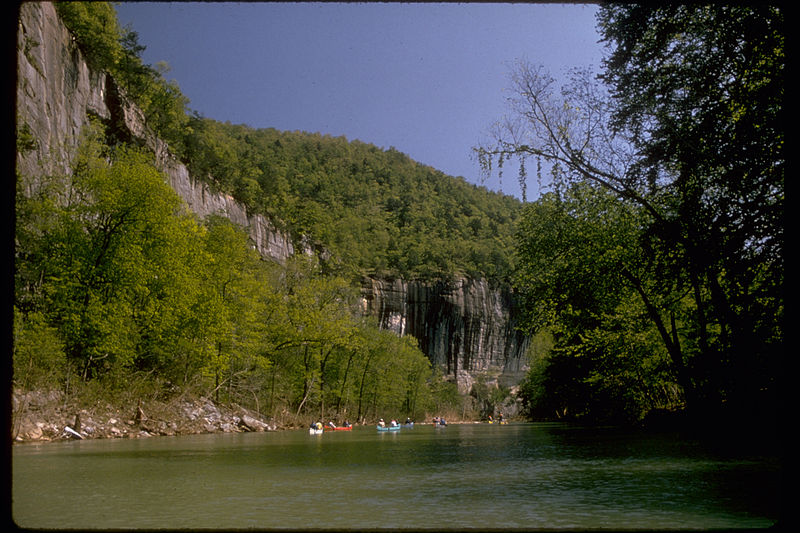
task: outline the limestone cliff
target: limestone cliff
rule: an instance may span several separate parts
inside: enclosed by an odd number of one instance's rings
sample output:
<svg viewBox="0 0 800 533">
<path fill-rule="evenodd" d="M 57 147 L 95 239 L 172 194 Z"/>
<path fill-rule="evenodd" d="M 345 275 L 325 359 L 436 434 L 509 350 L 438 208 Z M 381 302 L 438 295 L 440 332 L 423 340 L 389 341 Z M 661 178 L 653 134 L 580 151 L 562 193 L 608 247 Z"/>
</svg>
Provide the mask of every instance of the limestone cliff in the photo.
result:
<svg viewBox="0 0 800 533">
<path fill-rule="evenodd" d="M 377 317 L 382 327 L 403 334 L 410 334 L 417 338 L 423 351 L 448 375 L 455 378 L 461 391 L 468 391 L 476 374 L 483 374 L 492 382 L 495 378 L 501 385 L 512 386 L 519 382 L 527 369 L 526 353 L 530 339 L 515 328 L 516 324 L 512 315 L 513 297 L 509 291 L 491 288 L 486 280 L 460 279 L 450 282 L 441 281 L 429 282 L 397 279 L 387 280 L 368 278 L 362 284 L 363 307 L 366 313 Z"/>
<path fill-rule="evenodd" d="M 68 172 L 72 155 L 82 130 L 91 115 L 124 130 L 131 140 L 152 150 L 159 166 L 171 184 L 193 212 L 202 217 L 212 214 L 219 214 L 227 217 L 248 231 L 254 245 L 264 257 L 282 262 L 297 251 L 312 253 L 312 248 L 305 242 L 295 243 L 288 233 L 280 231 L 263 215 L 249 213 L 230 196 L 217 192 L 192 177 L 185 166 L 171 156 L 168 147 L 149 130 L 139 109 L 131 104 L 107 73 L 92 71 L 65 27 L 61 22 L 51 2 L 25 2 L 20 7 L 17 41 L 18 45 L 17 117 L 18 127 L 27 127 L 37 141 L 36 148 L 17 156 L 17 167 L 21 174 L 28 176 L 45 176 Z"/>
<path fill-rule="evenodd" d="M 171 155 L 167 145 L 149 130 L 140 110 L 130 102 L 106 73 L 93 71 L 87 64 L 77 46 L 59 19 L 52 3 L 28 2 L 21 5 L 17 37 L 18 51 L 17 113 L 18 127 L 27 128 L 36 140 L 36 148 L 17 155 L 17 166 L 21 174 L 39 179 L 69 172 L 70 160 L 83 126 L 94 116 L 122 131 L 131 140 L 153 151 L 158 165 L 174 189 L 196 215 L 222 214 L 247 230 L 256 249 L 265 257 L 281 262 L 296 253 L 315 253 L 307 242 L 294 240 L 262 215 L 249 213 L 230 196 L 217 192 L 191 176 L 186 167 Z M 402 334 L 411 334 L 418 338 L 424 352 L 449 375 L 456 378 L 462 390 L 467 389 L 476 373 L 485 373 L 507 385 L 514 385 L 525 369 L 528 340 L 514 328 L 511 294 L 490 288 L 487 281 L 464 279 L 451 283 L 368 279 L 362 286 L 364 311 L 378 317 L 381 325 Z"/>
</svg>

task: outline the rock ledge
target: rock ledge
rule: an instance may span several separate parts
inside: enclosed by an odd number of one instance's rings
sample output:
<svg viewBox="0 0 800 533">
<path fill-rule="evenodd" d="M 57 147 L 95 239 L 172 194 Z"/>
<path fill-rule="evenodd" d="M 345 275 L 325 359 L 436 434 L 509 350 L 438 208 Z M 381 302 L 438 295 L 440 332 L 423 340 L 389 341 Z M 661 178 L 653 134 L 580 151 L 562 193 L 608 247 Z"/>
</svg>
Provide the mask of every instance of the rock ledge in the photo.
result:
<svg viewBox="0 0 800 533">
<path fill-rule="evenodd" d="M 139 403 L 126 410 L 109 404 L 87 408 L 75 407 L 64 401 L 63 394 L 57 391 L 39 391 L 25 392 L 15 391 L 12 397 L 12 439 L 14 443 L 42 442 L 73 439 L 136 438 L 212 433 L 251 432 L 276 431 L 277 425 L 254 412 L 238 405 L 220 406 L 205 398 L 184 399 L 162 402 Z"/>
</svg>

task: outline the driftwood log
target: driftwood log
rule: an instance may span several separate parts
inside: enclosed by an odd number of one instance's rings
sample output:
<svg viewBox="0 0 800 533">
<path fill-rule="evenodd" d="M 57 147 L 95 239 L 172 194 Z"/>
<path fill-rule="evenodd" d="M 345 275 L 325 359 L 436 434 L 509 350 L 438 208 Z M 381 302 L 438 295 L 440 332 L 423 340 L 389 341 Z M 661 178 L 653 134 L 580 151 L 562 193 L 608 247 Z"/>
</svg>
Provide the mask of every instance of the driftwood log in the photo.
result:
<svg viewBox="0 0 800 533">
<path fill-rule="evenodd" d="M 261 421 L 247 415 L 243 415 L 240 420 L 239 427 L 247 431 L 264 431 L 269 429 L 269 426 Z"/>
</svg>

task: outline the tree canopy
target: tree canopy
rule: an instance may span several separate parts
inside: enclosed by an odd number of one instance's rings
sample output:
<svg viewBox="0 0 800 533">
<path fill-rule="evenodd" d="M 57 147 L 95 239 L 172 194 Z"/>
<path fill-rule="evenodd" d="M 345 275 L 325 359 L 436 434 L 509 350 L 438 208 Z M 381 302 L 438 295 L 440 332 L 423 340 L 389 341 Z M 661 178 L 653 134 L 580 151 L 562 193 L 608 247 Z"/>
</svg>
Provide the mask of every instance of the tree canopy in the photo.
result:
<svg viewBox="0 0 800 533">
<path fill-rule="evenodd" d="M 783 12 L 774 6 L 737 6 L 608 4 L 600 8 L 599 27 L 610 52 L 599 77 L 578 71 L 558 96 L 552 79 L 544 70 L 523 62 L 513 70 L 509 117 L 497 124 L 493 143 L 475 149 L 486 170 L 508 157 L 535 158 L 550 163 L 552 194 L 526 207 L 520 240 L 520 289 L 528 291 L 530 317 L 545 316 L 556 332 L 555 348 L 562 351 L 584 346 L 599 322 L 586 320 L 606 314 L 626 291 L 632 296 L 667 356 L 683 399 L 662 405 L 673 408 L 682 402 L 698 412 L 725 407 L 744 413 L 774 409 L 783 342 L 784 167 L 782 109 L 785 58 Z M 594 190 L 593 194 L 614 199 L 592 215 L 594 227 L 580 222 L 596 202 L 587 201 L 582 183 Z M 594 381 L 585 373 L 574 379 L 586 386 Z M 633 324 L 618 323 L 629 336 L 636 331 Z M 613 353 L 618 360 L 628 351 L 617 348 Z M 539 215 L 553 225 L 532 222 Z M 640 338 L 640 351 L 651 342 Z M 575 319 L 585 323 L 574 329 Z"/>
<path fill-rule="evenodd" d="M 56 8 L 82 49 L 97 68 L 108 70 L 127 95 L 143 110 L 149 126 L 168 144 L 172 153 L 187 165 L 193 176 L 236 198 L 251 211 L 269 216 L 275 224 L 317 242 L 333 255 L 330 267 L 351 278 L 367 274 L 390 274 L 413 278 L 448 278 L 467 275 L 507 284 L 513 267 L 513 226 L 522 205 L 517 199 L 470 184 L 462 177 L 453 177 L 414 161 L 392 147 L 385 149 L 360 141 L 316 133 L 259 128 L 220 122 L 189 111 L 189 100 L 181 92 L 177 83 L 164 78 L 170 69 L 167 64 L 143 65 L 137 33 L 129 28 L 119 28 L 112 6 L 106 3 L 60 2 Z"/>
<path fill-rule="evenodd" d="M 127 388 L 135 376 L 150 376 L 149 393 L 158 395 L 175 388 L 249 406 L 275 416 L 290 410 L 295 420 L 308 416 L 333 418 L 388 416 L 422 416 L 433 404 L 432 388 L 437 380 L 416 340 L 380 330 L 357 312 L 358 294 L 349 280 L 322 271 L 317 259 L 297 256 L 286 267 L 262 259 L 252 247 L 243 229 L 216 215 L 200 221 L 189 212 L 155 167 L 152 155 L 131 146 L 104 144 L 103 128 L 97 125 L 87 131 L 71 174 L 47 178 L 18 176 L 14 329 L 14 378 L 17 386 L 77 390 L 89 383 L 102 383 L 109 393 Z"/>
<path fill-rule="evenodd" d="M 185 390 L 254 407 L 283 418 L 421 416 L 429 409 L 461 408 L 461 399 L 432 367 L 414 339 L 382 330 L 361 315 L 358 288 L 362 275 L 389 273 L 402 276 L 446 278 L 466 274 L 508 284 L 512 267 L 513 225 L 521 204 L 516 199 L 488 191 L 415 162 L 397 150 L 332 136 L 226 124 L 192 113 L 176 82 L 166 80 L 168 65 L 143 65 L 137 33 L 119 26 L 111 4 L 60 1 L 55 7 L 93 69 L 109 73 L 121 95 L 141 107 L 148 125 L 189 168 L 194 177 L 237 199 L 251 212 L 265 213 L 275 224 L 324 247 L 332 259 L 295 257 L 283 266 L 259 258 L 242 230 L 220 216 L 200 220 L 187 211 L 144 149 L 137 146 L 118 124 L 94 120 L 87 129 L 70 173 L 57 176 L 18 176 L 14 326 L 14 376 L 17 387 L 60 387 L 68 392 L 99 383 L 107 396 L 134 383 L 145 383 L 154 396 Z M 36 142 L 22 124 L 18 129 L 18 150 L 26 150 Z"/>
<path fill-rule="evenodd" d="M 508 283 L 513 267 L 513 228 L 521 203 L 512 197 L 494 193 L 416 162 L 393 148 L 382 149 L 370 144 L 327 135 L 260 129 L 220 122 L 195 116 L 190 122 L 191 134 L 186 137 L 186 162 L 194 175 L 205 177 L 215 186 L 231 194 L 254 211 L 266 214 L 295 233 L 311 237 L 334 255 L 334 267 L 349 275 L 391 274 L 414 278 L 450 278 L 462 274 Z"/>
</svg>

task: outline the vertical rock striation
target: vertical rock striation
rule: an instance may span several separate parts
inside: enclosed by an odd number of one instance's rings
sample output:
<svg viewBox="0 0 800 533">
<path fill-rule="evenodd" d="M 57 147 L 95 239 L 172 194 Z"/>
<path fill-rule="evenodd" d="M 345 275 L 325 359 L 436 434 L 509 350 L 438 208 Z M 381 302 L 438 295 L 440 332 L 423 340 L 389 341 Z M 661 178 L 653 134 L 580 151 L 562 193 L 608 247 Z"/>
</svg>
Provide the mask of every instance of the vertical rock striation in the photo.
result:
<svg viewBox="0 0 800 533">
<path fill-rule="evenodd" d="M 89 69 L 72 37 L 58 18 L 52 3 L 22 3 L 20 7 L 17 38 L 17 93 L 16 98 L 18 127 L 27 127 L 36 139 L 36 148 L 17 156 L 17 168 L 25 176 L 50 176 L 69 172 L 70 158 L 89 113 L 107 120 L 111 116 L 105 103 L 106 74 Z"/>
<path fill-rule="evenodd" d="M 487 281 L 463 278 L 450 282 L 438 281 L 432 282 L 366 278 L 362 284 L 362 301 L 365 312 L 377 318 L 381 327 L 402 334 L 410 334 L 417 338 L 423 351 L 450 376 L 454 378 L 463 392 L 469 389 L 476 374 L 485 374 L 504 385 L 516 385 L 527 370 L 526 352 L 531 340 L 518 330 L 513 315 L 513 296 L 509 291 L 491 288 Z"/>
<path fill-rule="evenodd" d="M 317 253 L 309 243 L 279 230 L 263 215 L 249 213 L 230 196 L 213 190 L 208 185 L 193 178 L 186 167 L 172 156 L 167 145 L 150 131 L 140 110 L 129 101 L 107 73 L 93 71 L 87 64 L 73 39 L 58 17 L 53 4 L 48 2 L 27 2 L 20 5 L 17 40 L 18 45 L 17 118 L 18 128 L 26 128 L 36 140 L 36 147 L 17 154 L 17 168 L 31 186 L 52 176 L 69 174 L 72 155 L 79 141 L 82 128 L 88 124 L 90 116 L 96 117 L 126 137 L 153 152 L 158 167 L 189 209 L 201 218 L 214 214 L 225 216 L 248 231 L 253 245 L 263 257 L 282 262 L 296 253 Z M 461 279 L 450 283 L 371 279 L 364 280 L 362 291 L 365 312 L 377 317 L 381 326 L 401 334 L 410 334 L 419 339 L 422 350 L 449 375 L 455 378 L 462 390 L 468 390 L 476 373 L 487 373 L 508 385 L 516 384 L 526 368 L 525 354 L 529 340 L 516 330 L 512 313 L 512 296 L 506 291 L 491 289 L 485 280 Z"/>
<path fill-rule="evenodd" d="M 183 199 L 189 209 L 201 218 L 213 214 L 225 216 L 247 230 L 255 248 L 265 257 L 282 262 L 297 252 L 314 253 L 313 248 L 304 240 L 293 240 L 288 232 L 281 231 L 265 217 L 259 214 L 251 215 L 230 196 L 213 190 L 208 185 L 193 178 L 186 167 L 171 155 L 167 145 L 148 128 L 142 112 L 125 97 L 122 90 L 107 73 L 92 71 L 66 28 L 59 19 L 53 4 L 48 2 L 27 2 L 20 5 L 17 41 L 18 45 L 17 126 L 27 128 L 37 141 L 36 148 L 17 155 L 17 167 L 21 175 L 32 177 L 31 184 L 50 176 L 69 173 L 71 158 L 79 142 L 82 128 L 89 123 L 89 117 L 93 116 L 121 131 L 134 142 L 147 147 L 155 154 L 156 162 L 173 188 Z"/>
</svg>

